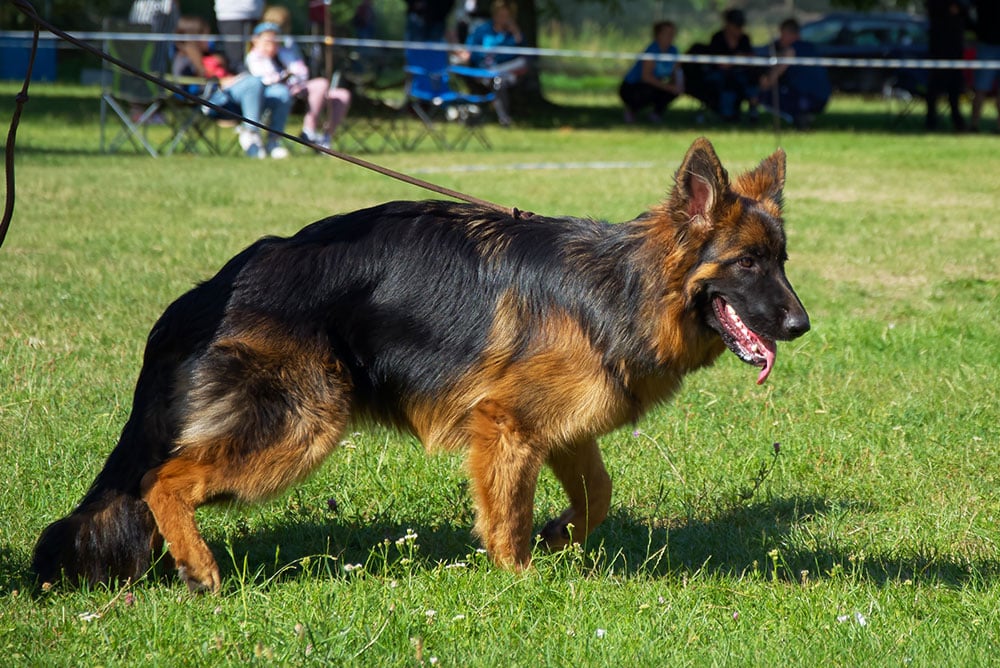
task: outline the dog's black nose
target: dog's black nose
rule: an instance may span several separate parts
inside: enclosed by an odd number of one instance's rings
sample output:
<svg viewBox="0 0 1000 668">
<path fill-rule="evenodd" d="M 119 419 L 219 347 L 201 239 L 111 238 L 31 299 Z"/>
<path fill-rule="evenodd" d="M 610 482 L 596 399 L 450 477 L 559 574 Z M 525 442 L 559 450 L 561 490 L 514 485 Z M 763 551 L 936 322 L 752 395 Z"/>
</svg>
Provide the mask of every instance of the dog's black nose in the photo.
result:
<svg viewBox="0 0 1000 668">
<path fill-rule="evenodd" d="M 810 330 L 810 321 L 807 313 L 801 309 L 794 309 L 786 314 L 783 325 L 790 339 L 796 338 Z"/>
</svg>

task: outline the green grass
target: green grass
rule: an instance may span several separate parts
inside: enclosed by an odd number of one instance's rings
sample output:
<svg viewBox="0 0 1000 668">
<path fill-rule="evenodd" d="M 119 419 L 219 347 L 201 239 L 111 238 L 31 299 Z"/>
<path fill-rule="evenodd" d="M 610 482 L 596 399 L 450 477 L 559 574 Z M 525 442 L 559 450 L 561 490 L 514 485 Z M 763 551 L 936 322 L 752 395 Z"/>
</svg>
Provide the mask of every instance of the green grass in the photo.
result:
<svg viewBox="0 0 1000 668">
<path fill-rule="evenodd" d="M 839 99 L 816 131 L 780 137 L 789 157 L 787 191 L 788 273 L 813 318 L 813 332 L 782 348 L 768 384 L 755 386 L 756 372 L 729 355 L 689 379 L 677 399 L 602 441 L 615 489 L 611 515 L 582 551 L 539 557 L 535 571 L 519 575 L 492 568 L 471 537 L 472 511 L 459 455 L 425 457 L 414 439 L 378 429 L 352 435 L 312 479 L 264 506 L 203 508 L 198 518 L 224 572 L 220 596 L 192 596 L 172 577 L 119 589 L 32 591 L 27 568 L 34 540 L 45 524 L 69 511 L 93 478 L 127 417 L 145 335 L 166 304 L 262 233 L 288 234 L 319 217 L 394 198 L 423 198 L 426 193 L 334 160 L 301 154 L 284 163 L 182 155 L 164 159 L 98 153 L 95 90 L 35 85 L 18 134 L 16 218 L 0 255 L 0 467 L 0 648 L 6 665 L 241 665 L 245 664 L 476 665 L 988 665 L 1000 650 L 1000 348 L 996 340 L 1000 295 L 997 140 L 990 136 L 918 135 L 911 119 L 889 132 L 883 103 Z M 619 126 L 617 108 L 591 100 L 554 110 L 508 132 L 487 128 L 495 147 L 448 154 L 429 149 L 374 157 L 395 169 L 427 172 L 439 183 L 521 209 L 625 220 L 660 198 L 691 139 L 707 133 L 731 173 L 752 166 L 776 148 L 771 132 L 696 125 L 694 108 L 678 108 L 663 128 Z M 539 524 L 563 507 L 562 493 L 545 473 L 537 497 Z M 541 169 L 538 163 L 634 162 L 612 169 Z M 0 109 L 8 120 L 16 87 L 2 85 Z M 491 165 L 492 171 L 449 171 L 466 165 Z"/>
</svg>

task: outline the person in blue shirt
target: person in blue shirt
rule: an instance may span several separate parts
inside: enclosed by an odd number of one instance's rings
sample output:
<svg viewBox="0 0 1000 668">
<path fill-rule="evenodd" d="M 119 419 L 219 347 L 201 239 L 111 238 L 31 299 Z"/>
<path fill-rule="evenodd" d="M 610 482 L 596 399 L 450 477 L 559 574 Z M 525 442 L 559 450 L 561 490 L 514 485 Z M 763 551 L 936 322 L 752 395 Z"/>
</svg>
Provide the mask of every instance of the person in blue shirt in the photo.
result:
<svg viewBox="0 0 1000 668">
<path fill-rule="evenodd" d="M 471 32 L 466 41 L 466 45 L 469 49 L 469 64 L 474 67 L 493 68 L 521 58 L 515 54 L 494 52 L 490 50 L 499 47 L 521 47 L 523 40 L 522 32 L 516 21 L 516 4 L 503 0 L 497 0 L 491 4 L 491 20 L 481 23 Z"/>
<path fill-rule="evenodd" d="M 627 123 L 633 123 L 638 113 L 647 106 L 653 106 L 648 116 L 652 122 L 660 122 L 667 106 L 684 92 L 683 71 L 677 62 L 664 60 L 638 59 L 625 76 L 619 88 L 619 95 L 625 105 L 624 118 Z M 657 55 L 678 55 L 678 49 L 673 43 L 676 33 L 676 25 L 671 21 L 659 21 L 653 25 L 653 42 L 645 49 L 644 54 Z"/>
<path fill-rule="evenodd" d="M 820 66 L 780 64 L 772 67 L 760 77 L 760 99 L 767 105 L 773 104 L 775 91 L 780 111 L 790 115 L 795 126 L 801 129 L 808 128 L 815 116 L 825 108 L 832 91 L 831 85 L 825 68 Z M 818 52 L 814 44 L 800 39 L 800 25 L 794 18 L 783 20 L 779 27 L 779 36 L 774 45 L 775 56 L 783 57 L 818 57 Z"/>
<path fill-rule="evenodd" d="M 496 94 L 494 105 L 500 125 L 507 126 L 511 124 L 509 96 L 509 88 L 517 83 L 518 79 L 528 71 L 527 59 L 517 54 L 494 51 L 498 47 L 518 47 L 523 45 L 523 34 L 517 23 L 517 9 L 516 4 L 507 0 L 495 0 L 491 6 L 491 20 L 481 24 L 470 33 L 466 41 L 466 49 L 457 54 L 458 61 L 468 65 L 488 72 L 488 76 L 479 78 L 480 84 L 492 89 Z"/>
</svg>

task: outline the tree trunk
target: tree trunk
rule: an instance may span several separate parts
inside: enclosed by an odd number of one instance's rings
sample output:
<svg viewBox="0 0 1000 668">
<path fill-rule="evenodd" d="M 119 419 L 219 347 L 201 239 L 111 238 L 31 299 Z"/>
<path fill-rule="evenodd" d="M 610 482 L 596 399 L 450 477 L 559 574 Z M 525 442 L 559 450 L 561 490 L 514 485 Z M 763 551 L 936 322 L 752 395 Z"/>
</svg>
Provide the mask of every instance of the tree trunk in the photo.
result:
<svg viewBox="0 0 1000 668">
<path fill-rule="evenodd" d="M 544 96 L 537 66 L 538 59 L 534 57 L 529 59 L 536 64 L 511 91 L 511 104 L 516 117 L 518 109 L 531 109 L 536 110 L 540 107 L 545 107 L 551 104 Z M 517 20 L 523 34 L 523 46 L 530 47 L 538 47 L 538 8 L 536 0 L 519 0 L 518 5 Z"/>
</svg>

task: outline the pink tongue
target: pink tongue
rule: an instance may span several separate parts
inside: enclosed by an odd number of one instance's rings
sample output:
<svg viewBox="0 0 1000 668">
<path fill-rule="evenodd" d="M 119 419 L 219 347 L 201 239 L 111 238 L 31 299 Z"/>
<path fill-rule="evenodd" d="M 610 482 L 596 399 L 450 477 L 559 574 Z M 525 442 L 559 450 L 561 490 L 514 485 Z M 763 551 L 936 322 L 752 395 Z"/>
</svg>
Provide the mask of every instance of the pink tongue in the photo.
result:
<svg viewBox="0 0 1000 668">
<path fill-rule="evenodd" d="M 767 379 L 773 368 L 776 357 L 776 342 L 765 339 L 759 339 L 761 347 L 764 349 L 765 364 L 756 381 L 758 385 L 763 384 Z"/>
</svg>

